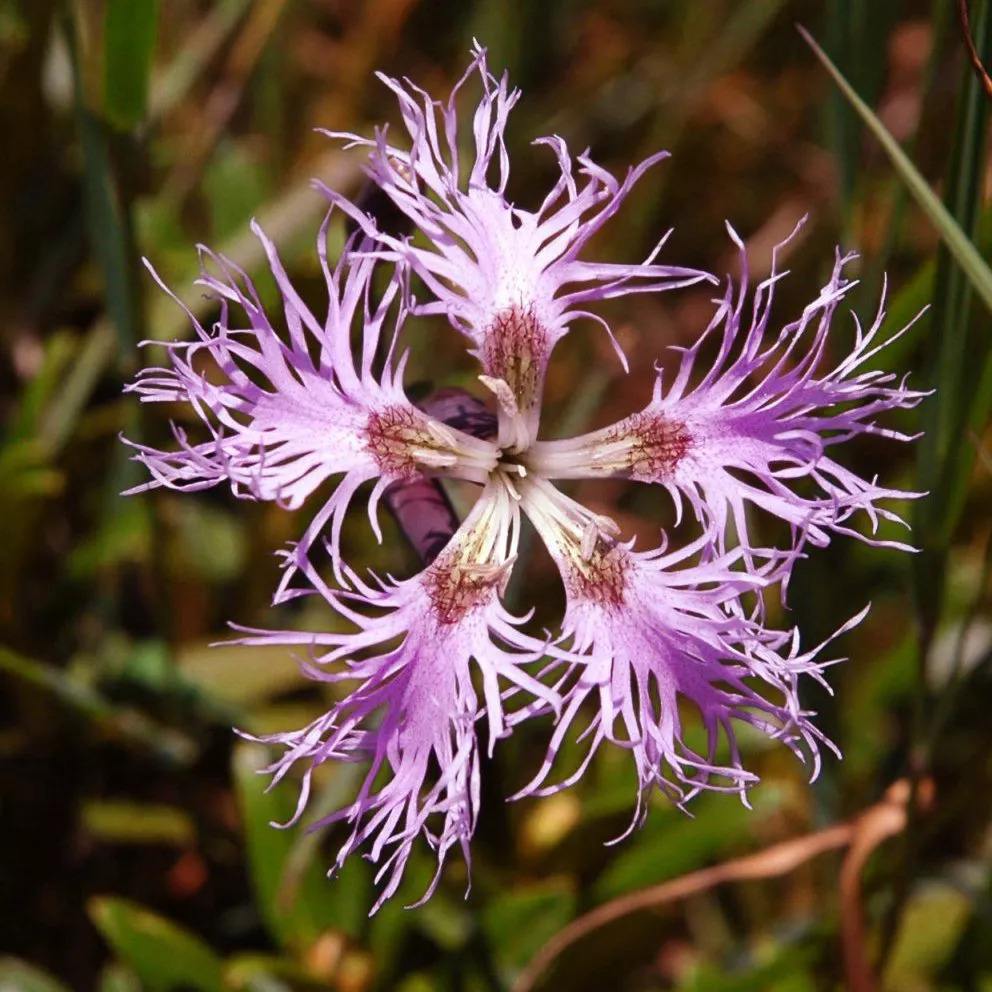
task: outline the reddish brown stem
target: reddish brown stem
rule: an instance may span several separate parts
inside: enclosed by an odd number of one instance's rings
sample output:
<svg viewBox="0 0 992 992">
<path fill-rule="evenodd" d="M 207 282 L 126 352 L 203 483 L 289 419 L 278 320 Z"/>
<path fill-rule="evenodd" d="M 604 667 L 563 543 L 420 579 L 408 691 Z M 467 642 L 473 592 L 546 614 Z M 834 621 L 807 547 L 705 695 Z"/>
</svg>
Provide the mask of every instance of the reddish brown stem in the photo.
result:
<svg viewBox="0 0 992 992">
<path fill-rule="evenodd" d="M 398 482 L 389 487 L 384 494 L 384 501 L 422 562 L 426 565 L 434 560 L 457 529 L 460 520 L 438 479 L 420 478 L 409 482 Z M 461 389 L 445 388 L 435 392 L 419 405 L 425 412 L 451 426 L 480 438 L 493 437 L 496 432 L 496 418 L 482 401 Z"/>
<path fill-rule="evenodd" d="M 985 90 L 987 97 L 992 98 L 992 81 L 984 65 L 973 40 L 970 23 L 968 0 L 958 0 L 958 8 L 959 22 L 963 39 L 972 65 Z"/>
<path fill-rule="evenodd" d="M 843 932 L 845 962 L 851 961 L 862 984 L 848 986 L 864 991 L 875 988 L 864 953 L 860 905 L 859 872 L 867 856 L 880 841 L 903 828 L 910 789 L 907 782 L 901 780 L 889 788 L 884 799 L 850 821 L 798 838 L 773 845 L 759 852 L 693 872 L 649 888 L 620 897 L 594 909 L 573 921 L 545 944 L 516 981 L 512 992 L 532 992 L 542 975 L 563 951 L 593 931 L 638 910 L 653 908 L 703 892 L 723 883 L 776 877 L 786 874 L 805 862 L 825 852 L 850 846 L 851 853 L 845 861 L 846 874 L 841 875 L 841 892 L 846 911 L 854 906 L 858 914 L 856 924 L 845 921 Z"/>
</svg>

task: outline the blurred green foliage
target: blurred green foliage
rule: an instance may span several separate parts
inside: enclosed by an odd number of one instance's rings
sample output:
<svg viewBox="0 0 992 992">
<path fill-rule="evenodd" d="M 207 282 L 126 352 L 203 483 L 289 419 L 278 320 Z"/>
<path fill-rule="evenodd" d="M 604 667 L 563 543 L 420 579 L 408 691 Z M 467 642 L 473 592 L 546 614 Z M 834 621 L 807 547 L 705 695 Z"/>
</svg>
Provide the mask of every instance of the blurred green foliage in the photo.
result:
<svg viewBox="0 0 992 992">
<path fill-rule="evenodd" d="M 905 775 L 933 800 L 911 808 L 904 835 L 877 848 L 858 876 L 867 949 L 885 990 L 992 990 L 992 683 L 989 274 L 987 99 L 966 62 L 952 0 L 665 0 L 550 0 L 540 3 L 313 0 L 0 0 L 2 349 L 0 353 L 0 842 L 0 991 L 336 990 L 347 992 L 509 989 L 545 943 L 581 913 L 615 898 L 849 819 Z M 117 434 L 166 443 L 167 417 L 120 395 L 141 360 L 136 343 L 189 333 L 183 312 L 156 289 L 139 264 L 144 254 L 197 313 L 210 314 L 193 286 L 197 241 L 225 250 L 272 291 L 246 223 L 255 214 L 277 241 L 303 293 L 319 300 L 322 282 L 312 246 L 323 203 L 306 185 L 313 174 L 352 196 L 361 192 L 359 162 L 312 131 L 317 126 L 364 132 L 396 112 L 372 70 L 408 75 L 440 94 L 459 76 L 474 35 L 525 91 L 511 126 L 512 197 L 529 205 L 545 190 L 554 165 L 528 150 L 531 137 L 556 132 L 617 171 L 662 146 L 674 151 L 593 247 L 603 257 L 636 258 L 673 224 L 678 260 L 718 271 L 733 263 L 725 217 L 748 239 L 756 270 L 801 213 L 812 214 L 781 290 L 782 313 L 802 307 L 828 270 L 836 241 L 863 250 L 858 313 L 872 314 L 886 269 L 893 331 L 929 302 L 931 310 L 879 360 L 939 392 L 898 427 L 928 432 L 918 450 L 865 443 L 849 454 L 864 474 L 932 493 L 917 509 L 915 557 L 839 545 L 801 564 L 792 592 L 792 617 L 813 642 L 872 599 L 872 616 L 844 641 L 849 662 L 832 670 L 833 695 L 810 691 L 809 702 L 845 753 L 812 786 L 787 753 L 747 738 L 748 762 L 764 777 L 751 812 L 720 796 L 695 801 L 689 816 L 657 800 L 643 829 L 618 847 L 604 847 L 627 823 L 634 792 L 622 755 L 601 754 L 578 789 L 543 801 L 501 802 L 533 770 L 541 734 L 516 734 L 488 765 L 470 894 L 464 867 L 453 860 L 434 899 L 408 912 L 433 871 L 427 853 L 415 855 L 399 898 L 368 921 L 372 870 L 358 858 L 328 881 L 336 830 L 272 829 L 295 808 L 294 783 L 264 792 L 265 749 L 236 740 L 231 726 L 262 732 L 297 726 L 327 707 L 323 688 L 304 682 L 287 651 L 209 647 L 232 621 L 265 626 L 277 567 L 272 553 L 302 529 L 302 517 L 212 492 L 185 499 L 165 492 L 123 499 L 119 491 L 140 480 Z M 844 905 L 837 883 L 843 852 L 834 851 L 768 880 L 726 884 L 604 927 L 568 948 L 538 985 L 550 989 L 816 992 L 844 987 Z M 614 420 L 650 392 L 653 361 L 698 332 L 706 294 L 615 300 L 608 313 L 634 369 L 622 378 L 600 334 L 575 332 L 560 346 L 548 381 L 549 425 L 568 433 Z M 410 382 L 471 385 L 474 369 L 442 321 L 412 325 Z M 671 521 L 648 492 L 614 483 L 588 483 L 579 494 L 646 540 Z M 523 550 L 525 583 L 510 594 L 550 619 L 561 604 L 550 564 L 530 542 Z M 353 562 L 402 574 L 415 566 L 399 539 L 376 546 L 358 512 L 345 540 Z M 322 768 L 309 817 L 329 813 L 355 788 L 359 767 Z M 863 107 L 838 88 L 793 27 L 798 20 L 820 41 Z M 992 3 L 971 3 L 975 42 L 990 61 Z M 334 623 L 318 606 L 302 603 L 287 621 L 302 628 Z"/>
</svg>

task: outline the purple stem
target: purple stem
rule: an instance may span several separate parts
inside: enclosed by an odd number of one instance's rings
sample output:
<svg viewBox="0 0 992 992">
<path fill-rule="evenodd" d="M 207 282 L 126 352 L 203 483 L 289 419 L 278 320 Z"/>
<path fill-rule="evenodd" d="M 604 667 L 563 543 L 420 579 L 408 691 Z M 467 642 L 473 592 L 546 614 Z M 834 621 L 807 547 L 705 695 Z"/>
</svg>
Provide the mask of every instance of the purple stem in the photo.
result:
<svg viewBox="0 0 992 992">
<path fill-rule="evenodd" d="M 383 498 L 387 507 L 424 565 L 430 564 L 444 547 L 459 525 L 459 520 L 451 503 L 440 482 L 435 479 L 423 478 L 410 482 L 397 482 L 386 489 Z M 496 417 L 482 401 L 460 388 L 446 387 L 433 393 L 418 405 L 427 413 L 449 425 L 479 438 L 495 437 L 497 430 Z"/>
</svg>

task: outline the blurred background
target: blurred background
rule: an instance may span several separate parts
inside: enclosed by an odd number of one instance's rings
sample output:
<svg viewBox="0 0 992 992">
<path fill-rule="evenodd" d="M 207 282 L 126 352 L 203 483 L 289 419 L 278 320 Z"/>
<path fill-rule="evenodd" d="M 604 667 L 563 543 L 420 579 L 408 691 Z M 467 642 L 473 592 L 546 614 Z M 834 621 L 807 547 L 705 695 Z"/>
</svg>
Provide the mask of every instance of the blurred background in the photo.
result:
<svg viewBox="0 0 992 992">
<path fill-rule="evenodd" d="M 881 150 L 794 28 L 799 21 L 818 38 L 984 256 L 992 240 L 986 153 L 987 96 L 969 61 L 953 0 L 555 0 L 497 3 L 444 0 L 0 0 L 0 988 L 7 992 L 186 990 L 655 990 L 992 990 L 992 626 L 989 609 L 992 362 L 987 308 Z M 724 218 L 747 240 L 755 273 L 768 272 L 770 250 L 806 212 L 811 219 L 789 248 L 779 313 L 795 315 L 827 279 L 836 243 L 862 252 L 852 307 L 870 319 L 887 271 L 892 331 L 930 302 L 930 311 L 877 361 L 939 394 L 892 426 L 928 432 L 919 446 L 859 440 L 843 457 L 862 474 L 932 495 L 913 508 L 915 557 L 843 541 L 800 564 L 781 623 L 798 623 L 811 645 L 871 600 L 871 617 L 838 645 L 849 661 L 830 673 L 835 695 L 809 690 L 807 700 L 846 758 L 828 760 L 816 784 L 785 750 L 745 737 L 746 763 L 764 777 L 748 812 L 733 797 L 700 797 L 688 817 L 658 799 L 644 828 L 618 847 L 602 846 L 625 827 L 634 796 L 627 756 L 603 751 L 579 787 L 548 800 L 502 803 L 534 771 L 547 728 L 515 734 L 488 765 L 469 898 L 463 865 L 452 859 L 436 897 L 415 912 L 402 909 L 431 875 L 429 855 L 413 858 L 401 896 L 369 921 L 371 869 L 356 859 L 336 881 L 323 878 L 335 836 L 269 829 L 296 801 L 292 782 L 263 795 L 264 748 L 237 742 L 232 725 L 262 731 L 299 727 L 328 703 L 284 649 L 209 648 L 229 622 L 316 628 L 332 621 L 312 605 L 271 610 L 277 549 L 303 531 L 306 516 L 213 493 L 119 496 L 142 478 L 117 435 L 168 444 L 170 412 L 120 394 L 143 360 L 137 341 L 187 335 L 187 320 L 139 267 L 142 254 L 206 318 L 210 305 L 193 286 L 201 240 L 241 263 L 275 296 L 247 222 L 256 215 L 278 245 L 303 294 L 319 308 L 323 290 L 313 243 L 325 204 L 307 185 L 314 175 L 352 197 L 362 195 L 361 161 L 314 132 L 316 126 L 363 132 L 398 115 L 372 70 L 406 75 L 441 97 L 463 70 L 473 36 L 525 92 L 509 130 L 515 202 L 536 207 L 556 174 L 552 156 L 528 141 L 554 132 L 616 173 L 663 146 L 674 158 L 651 172 L 587 255 L 633 261 L 674 225 L 666 259 L 723 273 L 736 265 Z M 557 350 L 548 384 L 547 437 L 599 427 L 644 404 L 665 346 L 693 341 L 710 314 L 706 291 L 614 300 L 605 310 L 632 361 L 623 377 L 601 331 L 579 326 Z M 462 342 L 444 323 L 412 324 L 410 383 L 475 387 Z M 655 492 L 602 481 L 573 491 L 648 542 L 668 517 Z M 378 547 L 358 506 L 346 540 L 351 561 L 406 576 L 417 564 L 393 526 Z M 551 564 L 532 546 L 512 597 L 551 620 L 562 603 Z M 312 806 L 327 811 L 353 792 L 360 768 L 326 768 Z M 602 922 L 564 932 L 561 955 L 525 969 L 549 939 L 594 907 L 609 906 Z M 992 3 L 971 3 L 971 34 L 989 65 Z M 673 885 L 634 904 L 622 900 L 668 880 Z M 851 328 L 845 317 L 836 323 L 838 355 Z"/>
</svg>

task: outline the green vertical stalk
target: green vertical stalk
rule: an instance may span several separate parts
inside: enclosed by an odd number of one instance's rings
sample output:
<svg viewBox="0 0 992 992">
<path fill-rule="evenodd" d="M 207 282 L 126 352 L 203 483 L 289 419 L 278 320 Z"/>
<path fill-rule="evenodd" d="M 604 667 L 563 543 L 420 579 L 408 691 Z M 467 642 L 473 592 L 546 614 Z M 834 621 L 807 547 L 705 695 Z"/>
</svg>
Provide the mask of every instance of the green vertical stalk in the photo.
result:
<svg viewBox="0 0 992 992">
<path fill-rule="evenodd" d="M 972 282 L 944 241 L 938 253 L 928 340 L 929 379 L 937 394 L 923 405 L 922 426 L 925 433 L 919 448 L 919 488 L 929 494 L 915 506 L 915 533 L 922 552 L 914 559 L 914 593 L 917 621 L 917 673 L 913 705 L 909 763 L 912 789 L 906 829 L 894 876 L 892 904 L 883 925 L 879 970 L 883 969 L 893 948 L 918 862 L 923 837 L 918 798 L 920 785 L 930 763 L 932 697 L 927 682 L 930 655 L 944 607 L 948 551 L 963 500 L 954 495 L 970 469 L 973 456 L 963 430 L 971 409 L 976 365 L 969 328 L 973 289 Z M 967 65 L 956 114 L 955 133 L 943 204 L 965 238 L 974 245 L 981 205 L 981 182 L 985 167 L 988 106 L 981 84 Z M 973 9 L 976 44 L 985 59 L 992 51 L 992 3 L 983 0 Z M 983 333 L 981 348 L 988 349 L 988 335 Z"/>
<path fill-rule="evenodd" d="M 968 278 L 943 244 L 938 253 L 928 342 L 930 377 L 937 394 L 922 407 L 924 436 L 920 441 L 919 486 L 930 495 L 917 505 L 917 532 L 924 551 L 916 561 L 916 586 L 921 618 L 926 628 L 934 628 L 941 613 L 947 552 L 961 510 L 966 482 L 975 454 L 965 435 L 976 384 L 976 350 L 988 351 L 987 334 L 979 341 L 972 340 L 968 327 L 974 291 Z M 967 237 L 975 240 L 981 205 L 981 188 L 986 156 L 986 139 L 989 108 L 981 84 L 967 66 L 957 111 L 955 133 L 944 200 L 947 208 Z M 992 53 L 992 3 L 977 3 L 973 20 L 976 44 L 985 59 Z"/>
<path fill-rule="evenodd" d="M 901 5 L 893 0 L 831 0 L 825 7 L 826 47 L 835 63 L 857 92 L 870 104 L 874 102 L 884 77 L 885 59 L 878 57 Z M 827 134 L 839 165 L 845 234 L 849 232 L 853 221 L 853 209 L 860 164 L 862 125 L 857 115 L 841 93 L 833 93 L 827 105 Z"/>
<path fill-rule="evenodd" d="M 131 197 L 116 165 L 110 126 L 91 104 L 93 98 L 83 81 L 90 69 L 78 43 L 78 23 L 71 10 L 63 8 L 63 26 L 73 71 L 75 118 L 82 151 L 84 212 L 92 253 L 104 282 L 106 314 L 115 331 L 116 355 L 111 365 L 120 380 L 137 361 L 137 344 L 144 336 L 139 277 L 139 254 L 134 241 Z M 105 527 L 119 514 L 121 493 L 139 480 L 139 470 L 123 444 L 115 444 L 102 496 L 102 520 L 98 526 Z M 152 576 L 160 594 L 151 598 L 160 630 L 168 630 L 167 582 L 162 570 L 161 537 L 151 505 L 147 524 L 155 550 L 152 555 Z M 97 590 L 97 611 L 109 620 L 119 612 L 121 605 L 118 587 Z M 121 428 L 131 440 L 140 440 L 144 434 L 141 404 L 129 404 Z M 134 152 L 134 147 L 125 145 L 122 150 Z M 87 398 L 80 396 L 80 409 Z M 88 385 L 96 385 L 95 376 Z M 106 79 L 116 78 L 110 72 Z"/>
</svg>

